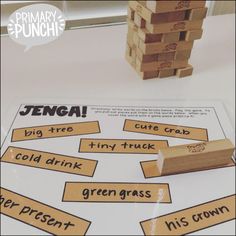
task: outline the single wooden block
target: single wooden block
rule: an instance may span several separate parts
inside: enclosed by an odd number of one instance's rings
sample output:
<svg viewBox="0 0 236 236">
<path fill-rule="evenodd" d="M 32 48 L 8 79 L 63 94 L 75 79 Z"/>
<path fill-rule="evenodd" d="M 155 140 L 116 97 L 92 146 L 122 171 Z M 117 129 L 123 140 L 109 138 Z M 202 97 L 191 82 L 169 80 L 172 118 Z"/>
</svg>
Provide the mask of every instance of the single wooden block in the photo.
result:
<svg viewBox="0 0 236 236">
<path fill-rule="evenodd" d="M 149 32 L 157 34 L 159 33 L 163 33 L 178 32 L 184 31 L 201 29 L 203 24 L 203 20 L 198 20 L 194 21 L 183 21 L 167 23 L 159 24 L 151 24 L 146 22 L 146 28 Z"/>
<path fill-rule="evenodd" d="M 192 50 L 191 49 L 189 50 L 180 50 L 176 51 L 174 60 L 186 60 L 190 58 Z"/>
<path fill-rule="evenodd" d="M 138 27 L 135 25 L 133 20 L 128 19 L 127 21 L 128 27 L 135 31 L 138 31 Z"/>
<path fill-rule="evenodd" d="M 138 57 L 140 61 L 145 63 L 145 62 L 162 61 L 175 60 L 175 52 L 162 53 L 158 54 L 145 55 L 138 47 L 136 50 L 137 57 Z"/>
<path fill-rule="evenodd" d="M 157 164 L 162 176 L 163 175 L 186 172 L 195 170 L 199 170 L 212 167 L 216 167 L 225 165 L 229 163 L 231 159 L 235 149 L 233 144 L 227 138 L 223 140 L 205 142 L 176 146 L 171 147 L 159 150 L 159 156 Z"/>
<path fill-rule="evenodd" d="M 126 53 L 130 58 L 131 56 L 132 51 L 131 48 L 127 43 L 126 48 Z"/>
<path fill-rule="evenodd" d="M 136 63 L 135 59 L 133 59 L 129 54 L 127 50 L 126 52 L 126 56 L 125 54 L 126 59 L 131 66 L 136 70 Z"/>
<path fill-rule="evenodd" d="M 145 43 L 140 39 L 139 43 L 139 47 L 143 53 L 147 55 L 149 54 L 153 54 L 162 53 L 171 52 L 179 50 L 187 50 L 192 49 L 193 45 L 193 41 L 191 42 L 181 41 L 173 43 Z"/>
<path fill-rule="evenodd" d="M 139 28 L 138 30 L 138 34 L 141 39 L 146 43 L 161 42 L 162 40 L 162 36 L 164 35 L 160 34 L 154 34 L 150 33 L 145 29 L 143 29 Z"/>
<path fill-rule="evenodd" d="M 190 65 L 186 66 L 188 67 L 177 69 L 176 75 L 180 78 L 186 77 L 192 75 L 193 73 L 193 67 Z"/>
<path fill-rule="evenodd" d="M 177 11 L 175 12 L 171 12 L 159 13 L 157 14 L 153 13 L 152 18 L 152 22 L 150 23 L 154 24 L 158 24 L 172 22 L 181 21 L 185 20 L 186 16 L 186 11 Z"/>
<path fill-rule="evenodd" d="M 145 63 L 145 62 L 149 62 L 158 61 L 158 54 L 147 55 L 143 54 L 143 52 L 138 48 L 137 47 L 137 51 L 136 51 L 138 59 L 142 62 Z"/>
<path fill-rule="evenodd" d="M 206 1 L 189 1 L 191 0 L 185 1 L 164 1 L 148 0 L 146 4 L 147 8 L 156 13 L 167 12 L 177 11 L 184 10 L 192 9 L 197 8 L 201 8 L 205 6 Z"/>
<path fill-rule="evenodd" d="M 136 60 L 136 50 L 133 48 L 131 48 L 131 56 L 133 60 Z"/>
<path fill-rule="evenodd" d="M 203 30 L 201 29 L 197 30 L 191 30 L 186 32 L 185 40 L 188 41 L 193 41 L 199 39 L 201 39 L 203 34 Z"/>
<path fill-rule="evenodd" d="M 188 14 L 189 14 L 188 20 L 193 21 L 197 20 L 201 20 L 205 18 L 207 14 L 208 8 L 206 7 L 204 8 L 191 9 Z"/>
<path fill-rule="evenodd" d="M 127 39 L 127 43 L 128 41 L 129 45 L 133 45 L 134 43 L 134 37 L 137 33 L 138 31 L 138 27 L 134 25 L 131 21 L 128 21 L 128 28 Z"/>
<path fill-rule="evenodd" d="M 180 21 L 184 21 L 186 16 L 186 11 L 184 10 L 185 11 L 180 11 L 165 13 L 163 14 L 168 14 L 168 18 L 167 22 L 173 22 Z"/>
<path fill-rule="evenodd" d="M 164 43 L 169 43 L 178 42 L 180 39 L 180 32 L 174 32 L 172 33 L 167 33 L 163 34 L 162 41 Z"/>
<path fill-rule="evenodd" d="M 175 71 L 177 70 L 173 69 L 167 69 L 165 70 L 160 70 L 159 73 L 158 78 L 164 78 L 168 77 L 173 76 L 175 75 Z"/>
<path fill-rule="evenodd" d="M 134 15 L 134 21 L 135 25 L 139 27 L 140 28 L 145 28 L 146 22 L 143 18 L 136 13 Z"/>
<path fill-rule="evenodd" d="M 127 12 L 128 19 L 132 20 L 133 22 L 134 20 L 134 15 L 135 11 L 129 7 L 128 8 L 128 14 Z"/>
<path fill-rule="evenodd" d="M 141 62 L 137 57 L 136 60 L 136 68 L 137 70 L 142 72 L 151 71 L 167 69 L 172 69 L 183 68 L 187 66 L 188 66 L 188 60 L 180 61 L 163 61 L 149 62 L 145 63 Z"/>
<path fill-rule="evenodd" d="M 127 41 L 129 45 L 133 45 L 134 41 L 133 43 L 134 31 L 130 28 L 128 28 L 127 39 Z"/>
<path fill-rule="evenodd" d="M 148 72 L 138 72 L 138 73 L 143 80 L 144 78 L 144 80 L 157 78 L 159 73 L 158 71 L 150 71 Z"/>
<path fill-rule="evenodd" d="M 136 31 L 133 35 L 133 43 L 138 47 L 139 43 L 139 39 L 140 40 L 138 36 L 138 34 Z"/>
<path fill-rule="evenodd" d="M 160 61 L 170 61 L 175 60 L 175 56 L 176 52 L 169 52 L 165 53 L 156 54 L 158 55 L 157 60 Z"/>
</svg>

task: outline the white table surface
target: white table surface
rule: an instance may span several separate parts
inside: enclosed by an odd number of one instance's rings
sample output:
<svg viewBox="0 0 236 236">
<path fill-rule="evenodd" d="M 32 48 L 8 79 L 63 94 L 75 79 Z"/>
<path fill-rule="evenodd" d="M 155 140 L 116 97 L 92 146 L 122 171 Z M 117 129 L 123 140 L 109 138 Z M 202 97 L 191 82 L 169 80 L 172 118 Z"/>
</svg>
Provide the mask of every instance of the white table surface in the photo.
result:
<svg viewBox="0 0 236 236">
<path fill-rule="evenodd" d="M 93 99 L 118 99 L 161 100 L 165 99 L 204 100 L 219 100 L 224 103 L 232 123 L 235 124 L 235 24 L 235 15 L 229 15 L 209 17 L 204 22 L 204 36 L 202 40 L 196 41 L 190 62 L 195 67 L 194 76 L 183 79 L 159 79 L 145 81 L 141 80 L 124 58 L 125 52 L 127 25 L 81 29 L 65 32 L 58 40 L 46 45 L 33 48 L 24 54 L 24 46 L 17 44 L 6 36 L 1 38 L 1 56 L 2 62 L 1 79 L 2 117 L 1 138 L 5 136 L 13 117 L 10 109 L 21 102 L 39 101 L 43 98 L 72 99 L 88 98 Z"/>
</svg>

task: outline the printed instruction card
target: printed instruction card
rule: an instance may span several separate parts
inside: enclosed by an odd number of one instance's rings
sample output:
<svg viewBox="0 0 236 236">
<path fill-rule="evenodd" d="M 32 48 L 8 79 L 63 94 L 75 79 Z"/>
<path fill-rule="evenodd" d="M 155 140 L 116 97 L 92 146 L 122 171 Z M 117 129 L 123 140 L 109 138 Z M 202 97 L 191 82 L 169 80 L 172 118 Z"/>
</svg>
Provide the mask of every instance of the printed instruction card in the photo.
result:
<svg viewBox="0 0 236 236">
<path fill-rule="evenodd" d="M 235 235 L 235 159 L 234 156 L 228 165 L 194 171 L 187 171 L 183 173 L 163 175 L 158 174 L 157 167 L 157 161 L 159 157 L 159 150 L 178 145 L 193 144 L 229 138 L 234 144 L 234 130 L 221 103 L 212 102 L 160 101 L 105 101 L 82 101 L 72 101 L 67 104 L 57 103 L 49 104 L 45 103 L 21 104 L 15 108 L 15 117 L 12 117 L 12 124 L 1 144 L 1 193 L 0 197 L 2 226 L 1 235 L 186 235 Z"/>
</svg>

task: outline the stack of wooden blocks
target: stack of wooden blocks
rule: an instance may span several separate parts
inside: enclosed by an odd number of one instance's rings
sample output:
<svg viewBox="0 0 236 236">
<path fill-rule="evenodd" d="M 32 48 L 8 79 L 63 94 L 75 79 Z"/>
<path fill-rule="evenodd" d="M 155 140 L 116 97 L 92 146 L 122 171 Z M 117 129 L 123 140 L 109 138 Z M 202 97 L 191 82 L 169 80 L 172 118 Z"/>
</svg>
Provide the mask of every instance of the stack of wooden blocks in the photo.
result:
<svg viewBox="0 0 236 236">
<path fill-rule="evenodd" d="M 202 29 L 203 21 L 207 14 L 206 1 L 162 1 L 158 0 L 152 1 L 129 1 L 128 16 L 128 30 L 127 43 L 126 58 L 143 79 L 162 78 L 176 75 L 180 77 L 188 76 L 192 74 L 193 68 L 188 62 L 193 47 L 194 41 L 201 38 L 203 31 Z"/>
</svg>

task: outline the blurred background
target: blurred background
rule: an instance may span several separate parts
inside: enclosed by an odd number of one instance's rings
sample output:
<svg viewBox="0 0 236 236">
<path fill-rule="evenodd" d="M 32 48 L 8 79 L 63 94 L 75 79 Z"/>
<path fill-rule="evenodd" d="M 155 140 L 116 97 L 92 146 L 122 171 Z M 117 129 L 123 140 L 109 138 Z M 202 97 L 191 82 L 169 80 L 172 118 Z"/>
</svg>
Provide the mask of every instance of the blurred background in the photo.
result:
<svg viewBox="0 0 236 236">
<path fill-rule="evenodd" d="M 8 18 L 15 10 L 28 5 L 38 3 L 46 3 L 54 5 L 61 9 L 63 11 L 66 18 L 66 29 L 75 29 L 81 27 L 86 27 L 102 25 L 107 24 L 120 24 L 126 22 L 127 11 L 127 7 L 128 1 L 1 1 L 1 34 L 7 34 L 7 27 Z M 207 1 L 207 5 L 209 9 L 208 16 L 213 15 L 230 14 L 235 13 L 235 0 L 231 0 L 229 1 Z"/>
</svg>

